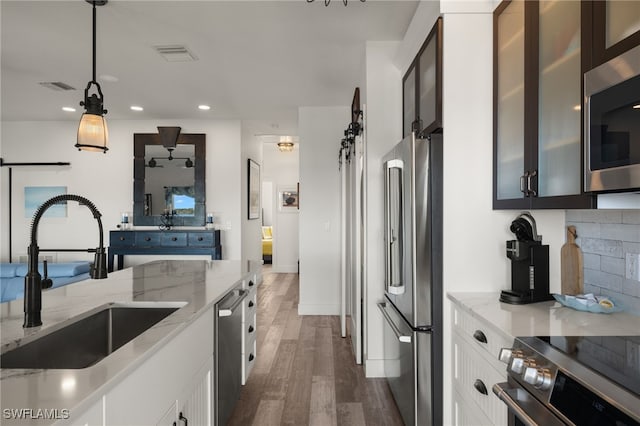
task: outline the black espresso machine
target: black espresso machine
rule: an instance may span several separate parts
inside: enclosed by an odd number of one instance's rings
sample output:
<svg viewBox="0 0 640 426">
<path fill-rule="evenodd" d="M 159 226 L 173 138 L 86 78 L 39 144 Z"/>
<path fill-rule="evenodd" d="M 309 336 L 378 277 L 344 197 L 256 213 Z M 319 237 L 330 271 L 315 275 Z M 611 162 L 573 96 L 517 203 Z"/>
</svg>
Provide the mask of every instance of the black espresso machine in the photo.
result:
<svg viewBox="0 0 640 426">
<path fill-rule="evenodd" d="M 512 304 L 527 304 L 554 299 L 549 293 L 549 245 L 542 245 L 542 237 L 537 232 L 535 220 L 532 215 L 527 212 L 523 212 L 511 223 L 510 230 L 516 235 L 516 240 L 506 240 L 506 255 L 511 261 L 511 290 L 502 290 L 499 301 Z"/>
</svg>

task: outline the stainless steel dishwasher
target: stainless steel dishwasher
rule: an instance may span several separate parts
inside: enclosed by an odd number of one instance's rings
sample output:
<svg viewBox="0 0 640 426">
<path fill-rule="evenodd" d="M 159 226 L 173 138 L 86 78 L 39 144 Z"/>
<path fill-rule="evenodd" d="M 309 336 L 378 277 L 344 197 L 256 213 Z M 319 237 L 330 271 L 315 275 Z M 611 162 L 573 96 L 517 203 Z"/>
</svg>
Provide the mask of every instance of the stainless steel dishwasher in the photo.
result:
<svg viewBox="0 0 640 426">
<path fill-rule="evenodd" d="M 215 326 L 215 346 L 214 350 L 215 370 L 216 425 L 222 426 L 226 425 L 238 399 L 241 389 L 242 355 L 242 303 L 249 293 L 242 289 L 240 284 L 235 287 L 216 305 Z"/>
</svg>

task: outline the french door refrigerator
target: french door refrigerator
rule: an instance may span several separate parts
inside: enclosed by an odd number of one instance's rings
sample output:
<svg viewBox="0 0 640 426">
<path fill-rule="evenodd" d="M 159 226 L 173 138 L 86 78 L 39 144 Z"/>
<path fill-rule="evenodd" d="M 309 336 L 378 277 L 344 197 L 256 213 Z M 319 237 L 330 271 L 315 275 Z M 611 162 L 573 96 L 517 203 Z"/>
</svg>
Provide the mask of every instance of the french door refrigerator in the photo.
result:
<svg viewBox="0 0 640 426">
<path fill-rule="evenodd" d="M 383 158 L 384 170 L 384 196 L 385 294 L 384 301 L 378 304 L 385 320 L 384 337 L 384 366 L 387 379 L 395 400 L 406 425 L 442 425 L 442 149 L 443 133 L 434 133 L 423 139 L 416 139 L 413 133 L 398 144 Z"/>
</svg>

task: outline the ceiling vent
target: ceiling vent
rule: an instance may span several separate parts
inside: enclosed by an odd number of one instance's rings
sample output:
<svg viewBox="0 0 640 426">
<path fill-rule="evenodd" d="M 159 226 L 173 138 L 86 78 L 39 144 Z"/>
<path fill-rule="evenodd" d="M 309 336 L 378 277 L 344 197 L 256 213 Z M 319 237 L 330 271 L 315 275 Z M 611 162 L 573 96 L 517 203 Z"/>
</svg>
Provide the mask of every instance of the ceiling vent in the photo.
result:
<svg viewBox="0 0 640 426">
<path fill-rule="evenodd" d="M 198 58 L 183 45 L 164 45 L 162 46 L 154 46 L 154 48 L 166 61 L 171 62 L 185 62 L 196 61 Z"/>
<path fill-rule="evenodd" d="M 39 84 L 44 87 L 57 91 L 69 91 L 76 90 L 75 88 L 65 83 L 61 82 L 40 82 Z"/>
</svg>

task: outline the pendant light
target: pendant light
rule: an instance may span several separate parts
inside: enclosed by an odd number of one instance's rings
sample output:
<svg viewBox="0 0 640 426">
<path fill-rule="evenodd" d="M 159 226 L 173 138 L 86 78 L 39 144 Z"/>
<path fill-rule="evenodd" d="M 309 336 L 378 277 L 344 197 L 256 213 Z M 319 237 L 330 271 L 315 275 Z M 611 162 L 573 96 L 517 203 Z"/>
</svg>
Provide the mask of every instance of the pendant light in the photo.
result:
<svg viewBox="0 0 640 426">
<path fill-rule="evenodd" d="M 96 80 L 96 6 L 101 6 L 106 4 L 109 0 L 84 0 L 92 5 L 93 9 L 93 69 L 92 80 L 88 83 L 84 93 L 84 100 L 79 103 L 86 109 L 80 120 L 77 136 L 77 142 L 74 146 L 80 150 L 106 153 L 108 149 L 108 133 L 106 121 L 104 115 L 108 112 L 103 107 L 103 94 L 100 86 Z M 89 96 L 89 91 L 93 84 L 98 92 Z"/>
</svg>

